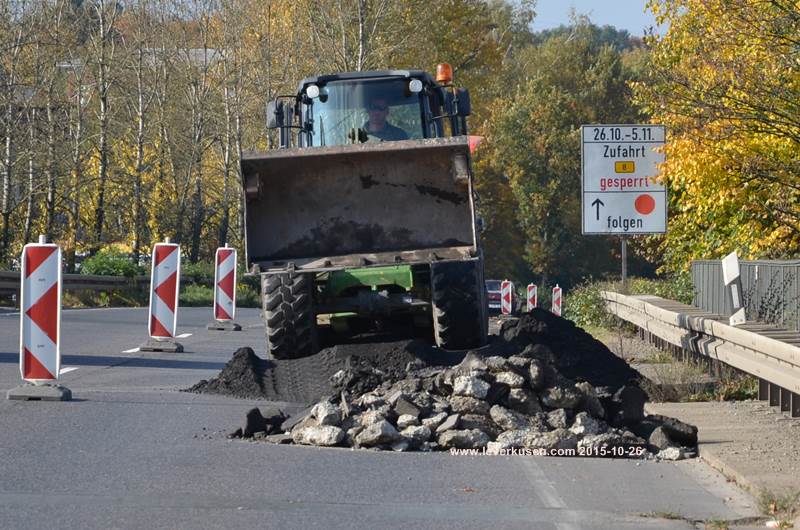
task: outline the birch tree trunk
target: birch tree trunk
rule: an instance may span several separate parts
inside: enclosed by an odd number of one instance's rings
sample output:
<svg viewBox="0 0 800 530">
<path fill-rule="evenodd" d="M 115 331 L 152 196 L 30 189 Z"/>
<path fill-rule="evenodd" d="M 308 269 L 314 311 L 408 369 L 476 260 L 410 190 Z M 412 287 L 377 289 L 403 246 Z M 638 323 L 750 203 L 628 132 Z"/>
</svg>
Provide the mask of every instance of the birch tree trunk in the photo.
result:
<svg viewBox="0 0 800 530">
<path fill-rule="evenodd" d="M 97 199 L 94 227 L 94 251 L 103 243 L 103 234 L 105 219 L 105 198 L 108 175 L 108 124 L 110 79 L 109 78 L 110 63 L 113 59 L 115 46 L 112 37 L 116 17 L 117 5 L 113 0 L 109 9 L 107 0 L 99 0 L 96 6 L 98 21 L 98 31 L 94 46 L 97 57 L 97 85 L 99 108 L 98 116 L 99 126 L 98 156 Z"/>
</svg>

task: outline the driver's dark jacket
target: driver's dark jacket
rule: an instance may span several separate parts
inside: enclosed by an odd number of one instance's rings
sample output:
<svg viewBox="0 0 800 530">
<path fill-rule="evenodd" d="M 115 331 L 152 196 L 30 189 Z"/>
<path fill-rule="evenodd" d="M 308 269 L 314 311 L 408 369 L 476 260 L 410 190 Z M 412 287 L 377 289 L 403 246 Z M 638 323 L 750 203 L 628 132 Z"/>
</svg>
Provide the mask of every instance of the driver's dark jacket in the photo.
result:
<svg viewBox="0 0 800 530">
<path fill-rule="evenodd" d="M 369 124 L 367 121 L 362 128 L 369 135 L 377 138 L 383 141 L 391 141 L 408 140 L 409 138 L 408 134 L 402 129 L 386 122 L 384 128 L 378 131 L 373 131 L 369 130 Z"/>
</svg>

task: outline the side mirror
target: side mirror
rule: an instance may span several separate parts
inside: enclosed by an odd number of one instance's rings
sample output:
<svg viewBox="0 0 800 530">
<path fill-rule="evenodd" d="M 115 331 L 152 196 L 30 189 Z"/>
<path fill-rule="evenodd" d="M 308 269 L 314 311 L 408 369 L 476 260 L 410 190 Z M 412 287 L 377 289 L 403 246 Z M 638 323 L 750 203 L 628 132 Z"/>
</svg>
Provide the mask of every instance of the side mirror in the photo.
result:
<svg viewBox="0 0 800 530">
<path fill-rule="evenodd" d="M 469 91 L 466 89 L 457 89 L 458 112 L 459 116 L 465 117 L 471 115 L 471 105 Z"/>
<path fill-rule="evenodd" d="M 284 103 L 276 99 L 275 100 L 269 101 L 267 105 L 266 113 L 267 129 L 275 129 L 283 126 L 284 110 Z"/>
</svg>

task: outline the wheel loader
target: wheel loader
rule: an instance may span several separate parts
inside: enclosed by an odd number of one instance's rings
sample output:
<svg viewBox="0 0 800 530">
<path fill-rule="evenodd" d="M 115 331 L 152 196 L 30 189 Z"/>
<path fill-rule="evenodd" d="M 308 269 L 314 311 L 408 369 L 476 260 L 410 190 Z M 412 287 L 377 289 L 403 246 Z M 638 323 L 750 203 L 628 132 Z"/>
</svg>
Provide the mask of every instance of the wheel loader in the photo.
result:
<svg viewBox="0 0 800 530">
<path fill-rule="evenodd" d="M 336 330 L 346 330 L 350 321 L 384 322 L 402 318 L 430 328 L 436 344 L 444 349 L 466 349 L 482 346 L 487 336 L 487 313 L 482 256 L 477 227 L 466 118 L 470 113 L 469 92 L 453 86 L 450 66 L 438 65 L 436 77 L 419 70 L 366 71 L 308 77 L 300 82 L 296 94 L 276 98 L 267 105 L 267 128 L 277 129 L 277 149 L 243 153 L 241 164 L 245 200 L 246 256 L 251 272 L 260 274 L 268 353 L 275 359 L 297 358 L 317 352 L 317 322 L 327 321 Z"/>
</svg>

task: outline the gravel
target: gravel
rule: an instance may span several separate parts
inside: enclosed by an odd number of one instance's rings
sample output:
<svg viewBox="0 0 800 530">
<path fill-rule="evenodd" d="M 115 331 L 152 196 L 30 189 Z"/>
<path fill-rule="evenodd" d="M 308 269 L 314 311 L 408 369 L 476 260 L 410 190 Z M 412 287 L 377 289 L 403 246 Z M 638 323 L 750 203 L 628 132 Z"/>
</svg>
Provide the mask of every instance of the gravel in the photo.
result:
<svg viewBox="0 0 800 530">
<path fill-rule="evenodd" d="M 514 448 L 562 452 L 605 447 L 639 448 L 631 455 L 669 459 L 684 458 L 696 442 L 696 429 L 671 418 L 644 416 L 643 406 L 647 396 L 638 386 L 636 372 L 598 341 L 567 320 L 536 309 L 529 315 L 503 323 L 498 339 L 483 349 L 466 352 L 445 352 L 419 340 L 334 346 L 307 358 L 283 361 L 264 361 L 247 348 L 239 349 L 217 378 L 196 384 L 190 391 L 305 402 L 313 405 L 298 421 L 282 423 L 294 443 L 325 446 L 336 445 L 398 451 L 418 450 L 487 449 L 491 452 Z M 254 431 L 238 429 L 239 436 L 251 437 Z M 276 435 L 272 427 L 266 435 Z"/>
</svg>

